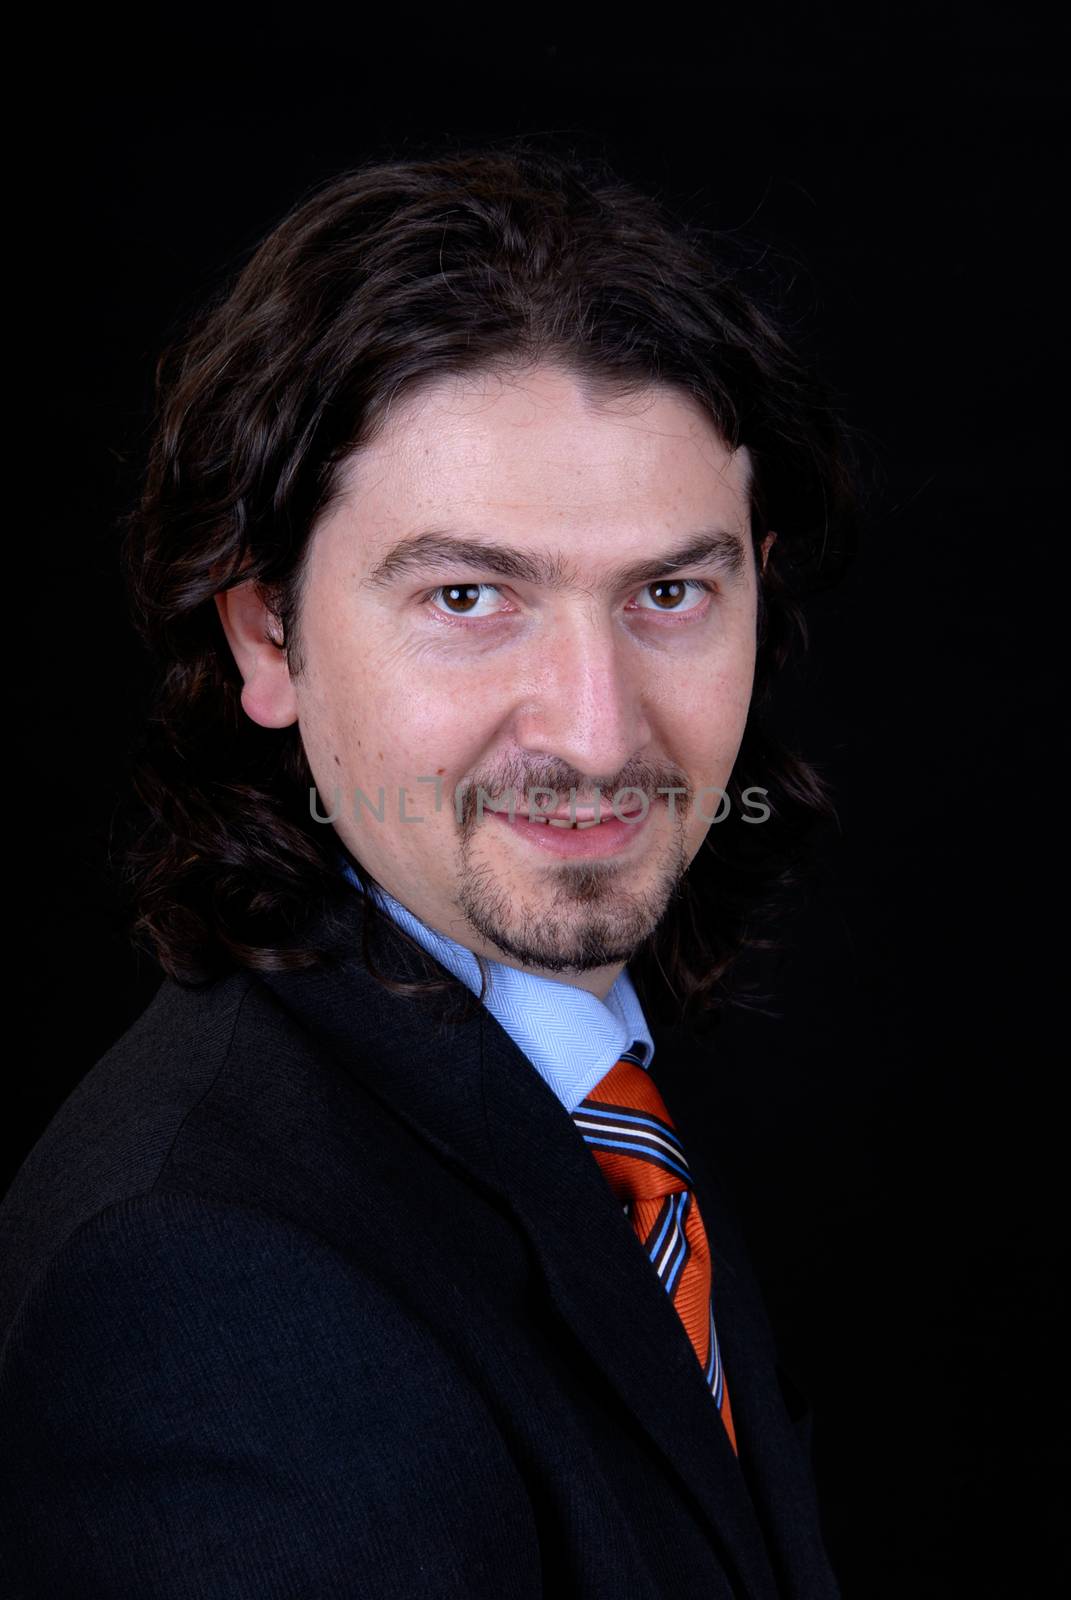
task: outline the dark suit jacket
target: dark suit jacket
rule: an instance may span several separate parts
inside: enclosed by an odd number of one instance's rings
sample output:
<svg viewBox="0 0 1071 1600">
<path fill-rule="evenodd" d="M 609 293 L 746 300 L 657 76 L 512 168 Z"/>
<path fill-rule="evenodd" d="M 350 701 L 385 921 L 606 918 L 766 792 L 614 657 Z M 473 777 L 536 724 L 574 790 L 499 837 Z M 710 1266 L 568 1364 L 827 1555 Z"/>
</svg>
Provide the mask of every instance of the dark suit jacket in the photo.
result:
<svg viewBox="0 0 1071 1600">
<path fill-rule="evenodd" d="M 165 982 L 151 1005 L 67 1100 L 17 1176 L 0 1212 L 0 1447 L 6 1522 L 7 1595 L 148 1600 L 329 1600 L 333 1597 L 598 1597 L 603 1600 L 831 1597 L 838 1594 L 821 1541 L 805 1445 L 789 1413 L 762 1304 L 709 1164 L 704 1121 L 688 1108 L 708 1056 L 683 1029 L 657 1029 L 653 1073 L 684 1139 L 713 1252 L 716 1316 L 742 1455 L 737 1463 L 682 1325 L 600 1170 L 559 1101 L 492 1016 L 442 1025 L 418 1001 L 391 996 L 351 954 L 343 965 L 294 976 L 238 973 L 196 990 Z"/>
</svg>

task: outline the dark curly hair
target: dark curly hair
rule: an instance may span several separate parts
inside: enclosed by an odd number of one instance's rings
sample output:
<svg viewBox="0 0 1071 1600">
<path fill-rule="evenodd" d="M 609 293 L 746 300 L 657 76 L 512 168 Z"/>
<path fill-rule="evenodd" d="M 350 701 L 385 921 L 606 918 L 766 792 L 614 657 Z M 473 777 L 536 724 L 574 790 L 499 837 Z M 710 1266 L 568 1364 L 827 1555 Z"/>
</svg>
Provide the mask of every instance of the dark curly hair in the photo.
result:
<svg viewBox="0 0 1071 1600">
<path fill-rule="evenodd" d="M 277 619 L 292 672 L 301 672 L 300 583 L 311 532 L 337 492 L 350 452 L 374 439 L 395 399 L 445 375 L 553 361 L 597 393 L 625 395 L 668 384 L 699 401 L 730 449 L 745 444 L 753 461 L 751 529 L 756 551 L 768 530 L 778 533 L 760 581 L 756 670 L 752 705 L 729 791 L 733 817 L 749 784 L 766 788 L 772 815 L 763 827 L 712 828 L 659 926 L 629 966 L 652 1017 L 710 1019 L 730 993 L 725 979 L 744 950 L 770 947 L 769 925 L 800 884 L 805 845 L 816 822 L 834 814 L 825 780 L 769 730 L 770 687 L 796 645 L 807 645 L 799 597 L 839 576 L 854 544 L 859 494 L 850 437 L 823 387 L 744 283 L 749 263 L 717 235 L 619 178 L 601 157 L 566 155 L 522 139 L 369 161 L 321 186 L 281 220 L 230 284 L 159 358 L 156 373 L 157 410 L 142 495 L 123 523 L 123 566 L 134 622 L 153 662 L 153 685 L 142 732 L 131 751 L 131 807 L 123 862 L 129 934 L 179 983 L 200 984 L 236 967 L 265 970 L 326 964 L 353 933 L 357 892 L 340 870 L 341 840 L 309 815 L 313 780 L 296 724 L 278 731 L 255 725 L 240 707 L 241 680 L 212 597 L 240 581 L 257 580 Z M 467 1001 L 428 964 L 410 983 L 380 969 L 382 949 L 405 938 L 366 893 L 361 924 L 368 968 L 391 988 Z M 350 857 L 365 888 L 376 882 Z"/>
</svg>

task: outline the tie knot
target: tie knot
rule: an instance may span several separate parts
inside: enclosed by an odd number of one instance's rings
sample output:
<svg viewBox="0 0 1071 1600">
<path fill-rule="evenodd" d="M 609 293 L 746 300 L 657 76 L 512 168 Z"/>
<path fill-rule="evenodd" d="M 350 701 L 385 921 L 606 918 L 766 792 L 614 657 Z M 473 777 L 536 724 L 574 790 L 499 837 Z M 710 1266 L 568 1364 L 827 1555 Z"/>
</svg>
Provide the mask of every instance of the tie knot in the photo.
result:
<svg viewBox="0 0 1071 1600">
<path fill-rule="evenodd" d="M 619 1199 L 655 1198 L 690 1187 L 690 1176 L 683 1148 L 660 1093 L 647 1071 L 627 1058 L 622 1058 L 611 1068 L 571 1115 Z"/>
</svg>

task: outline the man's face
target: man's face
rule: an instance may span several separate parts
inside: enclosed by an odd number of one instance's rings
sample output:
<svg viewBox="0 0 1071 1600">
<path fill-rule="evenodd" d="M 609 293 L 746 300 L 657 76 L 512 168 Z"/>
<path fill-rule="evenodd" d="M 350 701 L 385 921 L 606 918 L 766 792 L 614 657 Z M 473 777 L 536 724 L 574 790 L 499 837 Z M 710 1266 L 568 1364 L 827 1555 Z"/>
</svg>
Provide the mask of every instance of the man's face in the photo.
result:
<svg viewBox="0 0 1071 1600">
<path fill-rule="evenodd" d="M 304 670 L 286 685 L 323 806 L 354 857 L 423 922 L 484 955 L 605 994 L 623 964 L 656 926 L 719 808 L 744 732 L 754 674 L 757 583 L 749 533 L 747 453 L 730 454 L 700 409 L 667 387 L 595 408 L 563 370 L 546 367 L 522 378 L 485 375 L 441 381 L 396 411 L 378 440 L 350 458 L 344 492 L 312 534 L 299 620 Z M 571 809 L 590 820 L 598 790 L 603 821 L 581 829 L 530 818 Z M 713 535 L 710 552 L 674 567 L 672 554 Z M 512 571 L 479 546 L 511 551 Z M 504 805 L 514 796 L 515 821 L 477 795 Z M 448 554 L 449 539 L 467 541 L 468 553 Z"/>
</svg>

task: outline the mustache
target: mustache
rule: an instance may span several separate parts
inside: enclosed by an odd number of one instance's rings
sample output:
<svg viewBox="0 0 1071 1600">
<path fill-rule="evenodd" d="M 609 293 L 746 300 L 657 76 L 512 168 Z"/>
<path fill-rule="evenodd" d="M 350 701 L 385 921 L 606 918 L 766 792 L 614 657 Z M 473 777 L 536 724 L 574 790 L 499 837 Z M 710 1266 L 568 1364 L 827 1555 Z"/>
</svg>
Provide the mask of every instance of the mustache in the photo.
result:
<svg viewBox="0 0 1071 1600">
<path fill-rule="evenodd" d="M 527 763 L 518 761 L 473 775 L 467 782 L 458 785 L 458 812 L 463 824 L 475 819 L 480 798 L 497 809 L 506 809 L 511 799 L 521 807 L 540 792 L 556 796 L 555 806 L 574 804 L 579 808 L 591 808 L 599 796 L 600 804 L 625 790 L 639 793 L 651 801 L 659 798 L 659 789 L 676 788 L 686 805 L 693 797 L 693 785 L 679 768 L 671 764 L 636 760 L 611 777 L 594 779 L 560 762 Z"/>
</svg>

